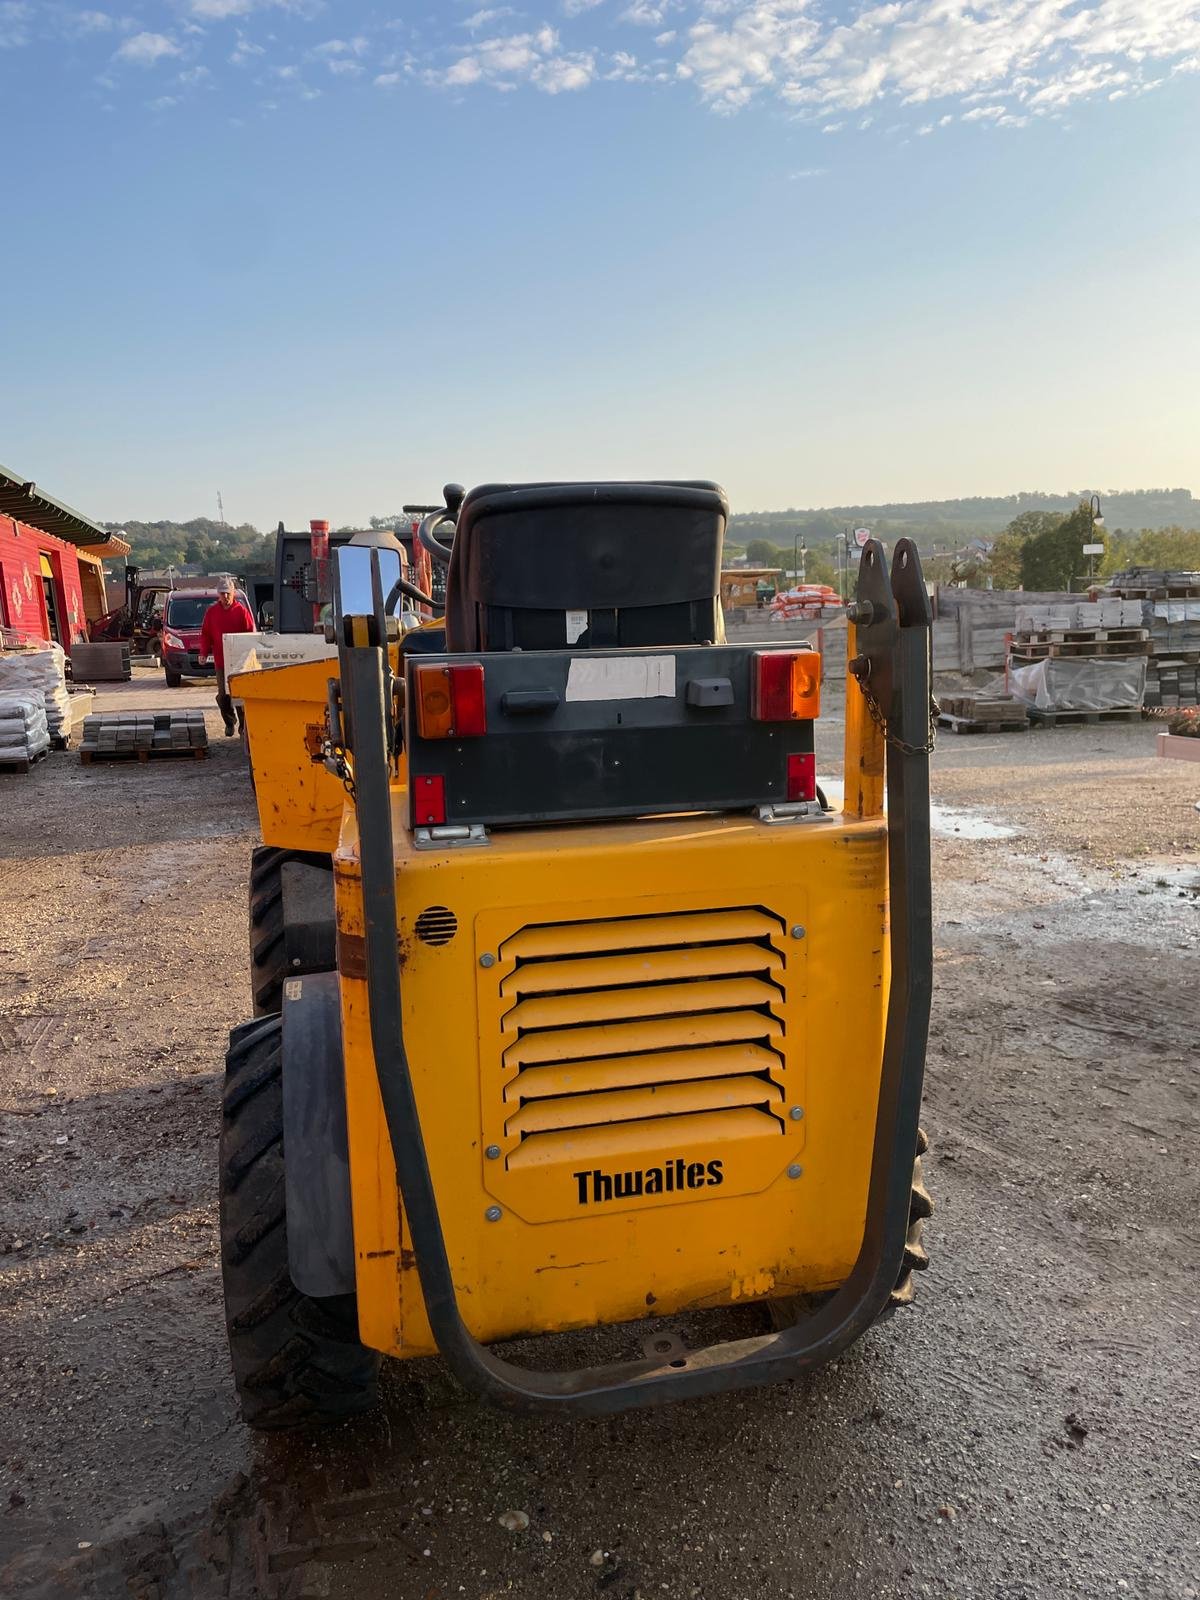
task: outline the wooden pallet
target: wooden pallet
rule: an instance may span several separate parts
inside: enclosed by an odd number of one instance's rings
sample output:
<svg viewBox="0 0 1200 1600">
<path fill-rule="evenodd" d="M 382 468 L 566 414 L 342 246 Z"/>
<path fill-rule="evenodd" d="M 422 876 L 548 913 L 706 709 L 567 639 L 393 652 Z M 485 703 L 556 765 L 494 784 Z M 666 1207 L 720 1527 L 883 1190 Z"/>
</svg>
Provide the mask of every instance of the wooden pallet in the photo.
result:
<svg viewBox="0 0 1200 1600">
<path fill-rule="evenodd" d="M 1014 631 L 1014 642 L 1021 641 L 1048 643 L 1143 641 L 1149 637 L 1149 630 L 1142 627 L 1066 629 L 1051 628 Z"/>
<path fill-rule="evenodd" d="M 1016 731 L 1027 731 L 1029 725 L 1027 718 L 1023 716 L 1019 719 L 1008 718 L 1002 721 L 987 719 L 972 719 L 949 713 L 940 713 L 936 719 L 938 727 L 945 728 L 958 734 L 993 733 Z"/>
<path fill-rule="evenodd" d="M 1084 638 L 1054 640 L 1050 639 L 1013 638 L 1011 654 L 1024 660 L 1035 660 L 1053 657 L 1098 658 L 1136 657 L 1151 654 L 1151 643 L 1145 630 L 1130 630 L 1139 634 L 1139 638 L 1129 640 Z"/>
<path fill-rule="evenodd" d="M 81 748 L 79 754 L 83 765 L 91 765 L 93 761 L 124 760 L 136 759 L 143 764 L 150 760 L 165 757 L 192 757 L 196 759 L 206 759 L 210 753 L 208 747 L 163 747 L 156 748 L 137 748 L 103 749 Z"/>
<path fill-rule="evenodd" d="M 1142 718 L 1142 708 L 1112 708 L 1096 711 L 1080 711 L 1070 710 L 1048 711 L 1030 706 L 1027 711 L 1032 726 L 1056 727 L 1060 724 L 1073 724 L 1095 725 L 1106 722 L 1119 723 L 1140 722 Z"/>
<path fill-rule="evenodd" d="M 49 751 L 43 750 L 30 757 L 13 760 L 0 760 L 0 774 L 9 773 L 28 774 L 31 769 L 47 758 Z"/>
</svg>

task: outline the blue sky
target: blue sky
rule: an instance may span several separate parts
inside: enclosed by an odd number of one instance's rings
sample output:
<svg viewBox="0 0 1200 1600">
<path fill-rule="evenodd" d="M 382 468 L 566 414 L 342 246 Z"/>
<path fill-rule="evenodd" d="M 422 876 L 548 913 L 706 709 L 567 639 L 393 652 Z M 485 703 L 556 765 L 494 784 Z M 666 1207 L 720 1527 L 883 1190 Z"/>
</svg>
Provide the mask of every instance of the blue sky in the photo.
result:
<svg viewBox="0 0 1200 1600">
<path fill-rule="evenodd" d="M 0 459 L 102 519 L 214 515 L 218 489 L 232 520 L 345 523 L 435 494 L 442 481 L 631 475 L 716 476 L 740 509 L 1082 486 L 1200 485 L 1200 0 L 911 0 L 859 8 L 802 0 L 551 0 L 545 5 L 363 5 L 354 0 L 140 0 L 113 10 L 0 0 L 6 243 L 0 259 L 6 380 L 0 398 Z"/>
</svg>

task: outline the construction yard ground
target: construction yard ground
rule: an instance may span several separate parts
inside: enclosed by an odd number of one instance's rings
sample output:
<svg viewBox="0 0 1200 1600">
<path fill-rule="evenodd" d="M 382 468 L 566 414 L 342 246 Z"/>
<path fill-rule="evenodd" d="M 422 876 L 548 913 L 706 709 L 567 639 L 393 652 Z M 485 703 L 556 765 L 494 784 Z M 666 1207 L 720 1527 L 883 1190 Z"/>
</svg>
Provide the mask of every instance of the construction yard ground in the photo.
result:
<svg viewBox="0 0 1200 1600">
<path fill-rule="evenodd" d="M 916 1305 L 875 1330 L 839 1363 L 795 1384 L 600 1421 L 512 1418 L 463 1397 L 433 1362 L 387 1368 L 379 1413 L 328 1435 L 255 1437 L 237 1419 L 224 1337 L 216 1223 L 216 1147 L 225 1036 L 249 1012 L 245 883 L 257 820 L 239 741 L 225 739 L 212 710 L 210 759 L 82 765 L 76 752 L 55 754 L 26 776 L 0 776 L 0 1594 L 48 1600 L 207 1600 L 211 1597 L 522 1600 L 832 1600 L 868 1596 L 1027 1600 L 1072 1596 L 1194 1600 L 1200 1590 L 1200 1053 L 1197 1049 L 1200 897 L 1200 767 L 1155 758 L 1155 725 L 1135 723 L 941 739 L 933 760 L 936 986 L 926 1088 L 927 1178 L 936 1206 Z M 207 687 L 168 693 L 142 672 L 102 694 L 95 707 L 213 704 Z M 837 775 L 842 730 L 839 688 L 819 727 L 822 772 Z M 626 1347 L 620 1330 L 569 1340 L 574 1361 Z M 501 1526 L 505 1511 L 525 1512 L 527 1528 Z"/>
</svg>

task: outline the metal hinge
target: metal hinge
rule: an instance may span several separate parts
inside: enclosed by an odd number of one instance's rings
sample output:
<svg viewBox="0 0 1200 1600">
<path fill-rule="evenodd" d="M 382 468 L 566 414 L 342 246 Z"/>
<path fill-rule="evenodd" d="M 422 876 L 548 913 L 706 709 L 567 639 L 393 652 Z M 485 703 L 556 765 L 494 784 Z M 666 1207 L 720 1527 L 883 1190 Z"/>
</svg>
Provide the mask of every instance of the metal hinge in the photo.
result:
<svg viewBox="0 0 1200 1600">
<path fill-rule="evenodd" d="M 413 838 L 415 849 L 427 849 L 466 848 L 487 846 L 490 842 L 486 826 L 479 824 L 450 824 L 428 827 L 419 827 L 414 830 Z"/>
<path fill-rule="evenodd" d="M 824 810 L 818 800 L 798 802 L 762 804 L 755 809 L 758 820 L 768 824 L 807 822 L 823 820 L 833 814 Z"/>
</svg>

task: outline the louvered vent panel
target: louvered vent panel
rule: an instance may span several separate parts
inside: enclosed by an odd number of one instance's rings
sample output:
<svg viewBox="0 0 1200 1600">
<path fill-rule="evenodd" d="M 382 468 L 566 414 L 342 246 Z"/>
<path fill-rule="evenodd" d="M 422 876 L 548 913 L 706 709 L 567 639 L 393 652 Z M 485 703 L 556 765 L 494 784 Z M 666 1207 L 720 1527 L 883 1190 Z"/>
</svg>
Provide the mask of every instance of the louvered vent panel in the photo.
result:
<svg viewBox="0 0 1200 1600">
<path fill-rule="evenodd" d="M 665 916 L 525 927 L 503 944 L 500 971 L 516 962 L 502 979 L 505 1132 L 521 1141 L 508 1158 L 510 1167 L 556 1159 L 564 1139 L 602 1155 L 605 1130 L 644 1131 L 647 1144 L 707 1127 L 718 1138 L 724 1125 L 738 1133 L 782 1131 L 785 949 L 781 919 L 757 908 L 737 908 Z"/>
</svg>

